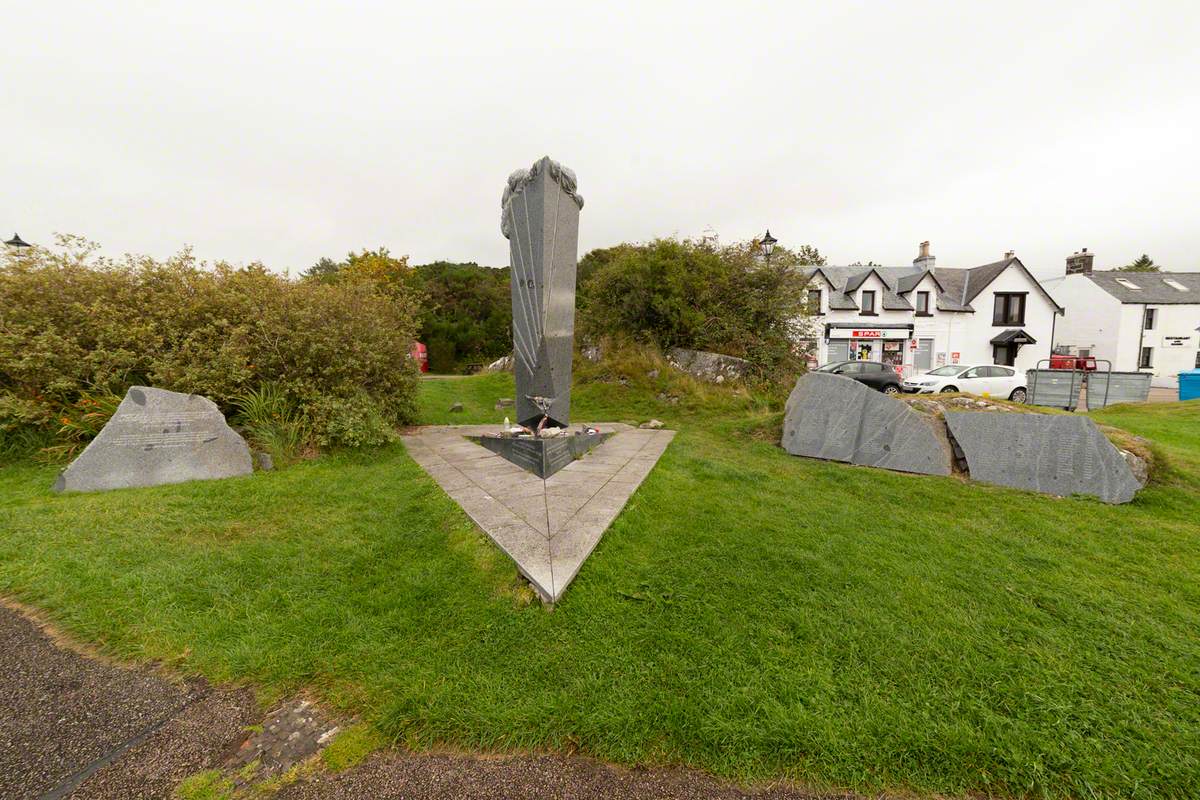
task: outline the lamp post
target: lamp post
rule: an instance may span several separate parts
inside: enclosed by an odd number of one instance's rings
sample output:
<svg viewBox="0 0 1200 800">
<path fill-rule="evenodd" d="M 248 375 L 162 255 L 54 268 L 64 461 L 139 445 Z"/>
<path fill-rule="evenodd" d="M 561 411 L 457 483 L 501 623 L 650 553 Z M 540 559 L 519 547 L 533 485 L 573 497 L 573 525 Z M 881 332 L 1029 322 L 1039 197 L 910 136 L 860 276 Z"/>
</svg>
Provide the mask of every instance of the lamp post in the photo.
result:
<svg viewBox="0 0 1200 800">
<path fill-rule="evenodd" d="M 760 241 L 760 249 L 766 260 L 769 265 L 771 255 L 777 240 L 773 237 L 768 229 Z"/>
<path fill-rule="evenodd" d="M 30 244 L 22 240 L 16 232 L 11 239 L 4 242 L 5 245 L 11 247 L 20 249 L 21 248 L 27 248 L 31 246 Z"/>
</svg>

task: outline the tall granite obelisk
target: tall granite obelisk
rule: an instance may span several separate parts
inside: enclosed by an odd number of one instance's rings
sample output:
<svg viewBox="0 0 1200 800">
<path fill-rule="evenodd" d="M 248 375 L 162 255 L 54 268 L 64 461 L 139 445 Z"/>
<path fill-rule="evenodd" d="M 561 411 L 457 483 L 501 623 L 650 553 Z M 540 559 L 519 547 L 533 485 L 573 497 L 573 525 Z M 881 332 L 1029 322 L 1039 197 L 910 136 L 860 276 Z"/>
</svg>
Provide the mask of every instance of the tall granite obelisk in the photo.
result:
<svg viewBox="0 0 1200 800">
<path fill-rule="evenodd" d="M 575 173 L 546 156 L 527 169 L 516 170 L 509 177 L 502 198 L 501 232 L 510 241 L 511 291 L 513 314 L 514 364 L 516 383 L 516 416 L 518 423 L 533 428 L 546 419 L 546 424 L 565 428 L 569 423 L 579 216 L 584 201 L 576 191 Z"/>
</svg>

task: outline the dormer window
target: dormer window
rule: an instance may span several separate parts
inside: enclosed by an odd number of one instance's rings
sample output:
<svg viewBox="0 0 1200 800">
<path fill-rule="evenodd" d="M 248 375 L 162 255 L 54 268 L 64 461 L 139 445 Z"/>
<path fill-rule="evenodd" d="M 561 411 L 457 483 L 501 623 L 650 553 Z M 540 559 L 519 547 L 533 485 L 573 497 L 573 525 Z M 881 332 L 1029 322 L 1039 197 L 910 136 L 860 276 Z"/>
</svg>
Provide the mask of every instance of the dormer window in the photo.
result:
<svg viewBox="0 0 1200 800">
<path fill-rule="evenodd" d="M 875 300 L 876 292 L 872 290 L 864 290 L 861 294 L 861 300 L 860 305 L 861 313 L 865 315 L 872 315 L 876 314 Z"/>
<path fill-rule="evenodd" d="M 930 315 L 929 306 L 930 296 L 930 292 L 926 291 L 918 291 L 916 299 L 916 314 L 924 316 Z"/>
</svg>

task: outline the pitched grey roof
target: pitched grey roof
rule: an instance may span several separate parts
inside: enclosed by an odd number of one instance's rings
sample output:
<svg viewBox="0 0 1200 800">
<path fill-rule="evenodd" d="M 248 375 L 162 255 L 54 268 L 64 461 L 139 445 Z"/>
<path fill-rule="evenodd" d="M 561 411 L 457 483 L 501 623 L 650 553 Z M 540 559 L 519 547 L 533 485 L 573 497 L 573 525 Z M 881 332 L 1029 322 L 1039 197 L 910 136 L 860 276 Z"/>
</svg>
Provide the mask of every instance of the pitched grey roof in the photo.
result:
<svg viewBox="0 0 1200 800">
<path fill-rule="evenodd" d="M 1098 286 L 1103 289 L 1123 304 L 1200 304 L 1200 272 L 1164 272 L 1158 273 L 1101 271 L 1094 272 L 1087 276 Z M 1164 279 L 1170 279 L 1187 288 L 1190 291 L 1180 291 L 1165 283 Z M 1117 282 L 1119 278 L 1136 285 L 1139 289 L 1132 289 Z"/>
<path fill-rule="evenodd" d="M 881 307 L 886 310 L 913 310 L 913 306 L 903 295 L 912 291 L 926 274 L 930 274 L 939 288 L 936 303 L 938 310 L 972 312 L 971 300 L 978 296 L 997 276 L 1010 266 L 1016 266 L 1025 272 L 1040 288 L 1040 283 L 1029 274 L 1020 260 L 1014 257 L 968 269 L 939 267 L 929 270 L 916 266 L 886 267 L 838 266 L 806 267 L 802 271 L 809 277 L 820 271 L 835 289 L 829 296 L 829 309 L 834 310 L 858 310 L 855 293 L 873 272 L 885 285 Z M 1046 296 L 1061 311 L 1061 307 L 1042 289 Z"/>
</svg>

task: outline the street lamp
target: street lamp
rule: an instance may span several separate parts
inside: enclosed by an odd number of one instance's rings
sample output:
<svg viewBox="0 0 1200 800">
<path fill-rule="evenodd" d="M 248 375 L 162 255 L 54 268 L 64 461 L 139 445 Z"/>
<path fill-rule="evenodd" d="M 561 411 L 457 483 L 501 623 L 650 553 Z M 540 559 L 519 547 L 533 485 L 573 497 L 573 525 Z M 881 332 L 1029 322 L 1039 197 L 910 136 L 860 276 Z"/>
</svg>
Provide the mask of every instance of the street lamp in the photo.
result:
<svg viewBox="0 0 1200 800">
<path fill-rule="evenodd" d="M 11 239 L 4 242 L 5 245 L 16 248 L 27 248 L 31 246 L 30 244 L 22 240 L 16 232 Z"/>
<path fill-rule="evenodd" d="M 760 248 L 762 253 L 768 262 L 769 263 L 770 258 L 777 240 L 773 237 L 768 229 L 760 241 Z"/>
</svg>

